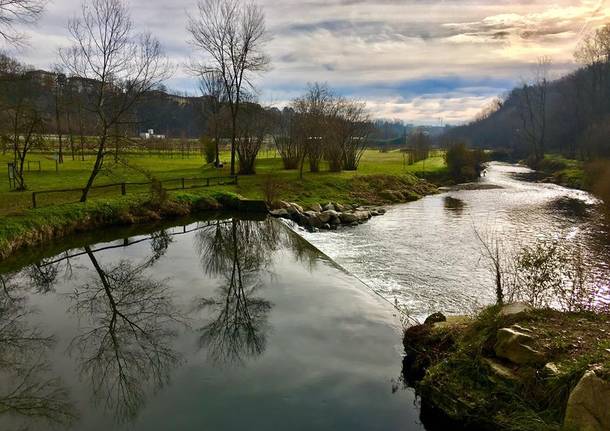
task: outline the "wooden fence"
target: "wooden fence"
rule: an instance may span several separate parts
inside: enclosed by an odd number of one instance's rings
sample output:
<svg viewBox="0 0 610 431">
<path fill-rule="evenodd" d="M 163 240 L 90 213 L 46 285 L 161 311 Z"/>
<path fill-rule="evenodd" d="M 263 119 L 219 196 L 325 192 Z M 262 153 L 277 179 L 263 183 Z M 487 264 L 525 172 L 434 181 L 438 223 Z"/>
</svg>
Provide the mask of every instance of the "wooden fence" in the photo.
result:
<svg viewBox="0 0 610 431">
<path fill-rule="evenodd" d="M 184 178 L 186 177 L 179 178 L 160 180 L 160 184 L 169 183 L 174 184 L 174 187 L 163 187 L 167 191 L 182 190 L 205 187 L 213 185 L 234 185 L 238 184 L 238 175 L 231 176 L 206 177 Z M 124 182 L 93 186 L 89 189 L 102 189 L 115 187 L 118 189 L 120 188 L 121 195 L 126 195 L 129 186 L 136 186 L 151 185 L 152 181 L 144 182 Z M 73 188 L 69 189 L 57 189 L 36 191 L 32 192 L 32 208 L 37 208 L 37 196 L 45 194 L 77 192 L 81 193 L 84 192 L 84 188 Z M 187 184 L 189 182 L 192 184 Z"/>
</svg>

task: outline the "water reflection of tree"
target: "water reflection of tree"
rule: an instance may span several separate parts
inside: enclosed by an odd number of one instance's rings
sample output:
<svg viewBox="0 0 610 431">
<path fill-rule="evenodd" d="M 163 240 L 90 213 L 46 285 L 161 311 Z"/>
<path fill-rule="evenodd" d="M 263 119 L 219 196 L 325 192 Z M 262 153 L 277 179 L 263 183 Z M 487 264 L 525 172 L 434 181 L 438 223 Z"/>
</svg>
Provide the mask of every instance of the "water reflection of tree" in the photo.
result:
<svg viewBox="0 0 610 431">
<path fill-rule="evenodd" d="M 229 221 L 218 221 L 214 226 L 200 231 L 196 237 L 204 271 L 211 276 L 221 276 L 226 280 L 218 287 L 216 296 L 212 298 L 202 298 L 199 308 L 212 310 L 212 320 L 200 330 L 200 345 L 207 348 L 211 358 L 218 362 L 235 362 L 242 363 L 246 357 L 258 356 L 264 351 L 266 343 L 267 321 L 272 305 L 268 300 L 255 296 L 260 286 L 261 274 L 269 268 L 273 254 L 285 238 L 285 234 L 279 225 L 272 220 L 254 221 L 233 219 Z"/>
<path fill-rule="evenodd" d="M 34 421 L 39 420 L 55 424 L 66 425 L 74 420 L 75 414 L 66 389 L 59 378 L 51 375 L 48 355 L 56 343 L 54 337 L 46 335 L 39 328 L 29 324 L 33 310 L 28 307 L 25 297 L 19 294 L 17 286 L 11 284 L 11 276 L 2 275 L 3 288 L 0 293 L 0 416 L 10 416 L 15 423 L 23 425 L 25 429 Z"/>
<path fill-rule="evenodd" d="M 449 213 L 458 216 L 462 214 L 466 206 L 465 202 L 460 199 L 452 197 L 448 195 L 444 197 L 443 202 L 445 210 Z"/>
<path fill-rule="evenodd" d="M 81 374 L 90 379 L 95 400 L 104 403 L 107 408 L 115 410 L 117 421 L 132 419 L 144 404 L 147 390 L 159 390 L 168 380 L 171 369 L 180 361 L 180 357 L 171 346 L 179 325 L 183 320 L 176 308 L 166 283 L 152 279 L 144 273 L 164 253 L 170 241 L 167 236 L 161 235 L 153 238 L 152 255 L 140 266 L 125 260 L 113 265 L 103 266 L 89 246 L 84 249 L 96 273 L 94 280 L 76 289 L 72 297 L 74 310 L 82 321 L 89 321 L 89 327 L 73 340 L 71 346 L 80 353 Z"/>
</svg>

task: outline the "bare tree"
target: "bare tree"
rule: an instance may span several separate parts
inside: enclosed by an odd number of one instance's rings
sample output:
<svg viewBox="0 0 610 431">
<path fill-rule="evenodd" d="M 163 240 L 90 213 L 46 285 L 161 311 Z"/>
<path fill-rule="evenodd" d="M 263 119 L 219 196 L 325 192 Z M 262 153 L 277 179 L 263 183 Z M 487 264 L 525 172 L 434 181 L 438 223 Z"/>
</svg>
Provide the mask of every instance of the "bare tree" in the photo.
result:
<svg viewBox="0 0 610 431">
<path fill-rule="evenodd" d="M 104 157 L 108 151 L 109 139 L 117 127 L 128 122 L 129 112 L 143 95 L 154 88 L 169 76 L 169 65 L 157 40 L 150 34 L 134 34 L 131 18 L 126 4 L 121 0 L 93 0 L 83 3 L 81 17 L 70 21 L 68 27 L 74 43 L 72 47 L 60 50 L 60 56 L 63 64 L 72 75 L 84 79 L 88 86 L 89 97 L 87 109 L 95 114 L 97 125 L 97 151 L 94 165 L 81 197 L 81 202 L 85 202 L 90 189 L 96 177 L 103 167 Z"/>
<path fill-rule="evenodd" d="M 357 170 L 361 158 L 368 145 L 368 136 L 372 129 L 365 103 L 355 100 L 344 99 L 340 100 L 338 112 L 340 121 L 337 124 L 338 128 L 336 134 L 342 149 L 342 167 L 346 170 Z"/>
<path fill-rule="evenodd" d="M 286 107 L 283 111 L 276 114 L 273 122 L 274 124 L 273 138 L 275 146 L 283 161 L 284 169 L 297 169 L 301 158 L 300 153 L 302 147 L 299 143 L 297 133 L 297 122 L 294 110 Z"/>
<path fill-rule="evenodd" d="M 64 91 L 67 81 L 66 75 L 62 72 L 60 67 L 56 66 L 54 69 L 56 76 L 56 81 L 53 86 L 54 88 L 54 100 L 56 131 L 58 142 L 58 162 L 63 164 L 63 143 L 62 134 L 63 130 L 62 125 L 62 114 L 64 110 L 65 103 L 64 98 Z"/>
<path fill-rule="evenodd" d="M 13 160 L 15 168 L 14 175 L 17 190 L 23 190 L 27 188 L 24 175 L 24 167 L 27 156 L 31 150 L 42 143 L 42 135 L 45 123 L 41 108 L 37 102 L 31 80 L 26 71 L 22 71 L 3 81 L 1 88 L 4 98 L 4 103 L 0 104 L 0 123 L 4 124 L 4 136 L 13 153 Z"/>
<path fill-rule="evenodd" d="M 0 0 L 0 37 L 10 44 L 17 45 L 22 44 L 25 38 L 24 34 L 17 31 L 14 25 L 22 23 L 33 23 L 37 21 L 44 10 L 46 4 L 46 0 Z"/>
<path fill-rule="evenodd" d="M 518 109 L 521 122 L 520 134 L 529 147 L 535 163 L 539 161 L 544 157 L 547 126 L 547 101 L 548 79 L 548 71 L 550 64 L 550 58 L 544 57 L 539 59 L 534 74 L 534 80 L 530 83 L 524 83 L 520 91 L 519 104 Z"/>
<path fill-rule="evenodd" d="M 235 163 L 237 119 L 244 92 L 248 87 L 253 88 L 252 75 L 266 70 L 270 61 L 263 49 L 268 38 L 263 11 L 254 3 L 244 3 L 239 0 L 198 0 L 198 15 L 189 18 L 187 29 L 191 35 L 193 45 L 205 53 L 206 57 L 200 64 L 193 66 L 201 74 L 216 72 L 221 76 L 224 84 L 225 94 L 231 113 L 231 175 L 235 174 Z"/>
<path fill-rule="evenodd" d="M 207 127 L 208 133 L 214 142 L 215 148 L 215 167 L 219 167 L 220 163 L 219 152 L 219 142 L 221 138 L 221 134 L 223 119 L 223 104 L 226 100 L 224 83 L 222 75 L 216 71 L 211 71 L 200 75 L 199 86 L 202 95 L 206 96 L 204 103 L 204 111 L 207 115 Z"/>
<path fill-rule="evenodd" d="M 300 176 L 302 179 L 303 166 L 305 158 L 308 159 L 311 172 L 318 172 L 320 162 L 324 154 L 324 140 L 323 135 L 326 129 L 326 125 L 328 117 L 334 107 L 335 96 L 331 89 L 325 84 L 314 83 L 309 85 L 306 94 L 292 101 L 292 106 L 296 113 L 299 124 L 298 125 L 299 142 L 302 147 L 300 165 Z"/>
<path fill-rule="evenodd" d="M 239 162 L 239 173 L 247 175 L 255 173 L 255 164 L 256 158 L 263 144 L 265 136 L 270 128 L 269 116 L 262 107 L 257 104 L 249 103 L 244 105 L 237 124 L 237 139 L 236 146 Z"/>
</svg>

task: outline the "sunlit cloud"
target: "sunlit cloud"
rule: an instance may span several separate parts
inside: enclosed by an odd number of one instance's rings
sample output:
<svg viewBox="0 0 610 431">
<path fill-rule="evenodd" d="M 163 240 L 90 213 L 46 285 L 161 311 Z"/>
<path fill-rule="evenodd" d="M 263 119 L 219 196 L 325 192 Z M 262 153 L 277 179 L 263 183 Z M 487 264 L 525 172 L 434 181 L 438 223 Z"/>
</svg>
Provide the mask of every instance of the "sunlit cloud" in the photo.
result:
<svg viewBox="0 0 610 431">
<path fill-rule="evenodd" d="M 610 8 L 601 0 L 444 0 L 325 0 L 258 0 L 266 12 L 268 28 L 273 37 L 267 48 L 274 64 L 272 70 L 256 79 L 261 103 L 282 106 L 304 90 L 308 82 L 326 82 L 342 94 L 366 100 L 373 115 L 377 117 L 398 118 L 408 122 L 433 122 L 458 123 L 468 120 L 492 98 L 507 91 L 529 75 L 538 57 L 547 55 L 553 61 L 552 72 L 557 76 L 575 68 L 572 54 L 579 40 L 587 33 L 610 21 Z M 194 12 L 195 0 L 164 2 L 152 0 L 130 1 L 135 27 L 155 33 L 176 65 L 181 66 L 198 53 L 189 45 L 185 25 L 187 15 Z M 37 67 L 47 67 L 55 61 L 56 49 L 67 41 L 66 21 L 78 11 L 73 0 L 54 0 L 37 28 L 24 29 L 31 34 L 30 47 L 18 55 Z M 169 88 L 196 93 L 195 79 L 179 66 L 175 75 L 168 83 Z"/>
</svg>

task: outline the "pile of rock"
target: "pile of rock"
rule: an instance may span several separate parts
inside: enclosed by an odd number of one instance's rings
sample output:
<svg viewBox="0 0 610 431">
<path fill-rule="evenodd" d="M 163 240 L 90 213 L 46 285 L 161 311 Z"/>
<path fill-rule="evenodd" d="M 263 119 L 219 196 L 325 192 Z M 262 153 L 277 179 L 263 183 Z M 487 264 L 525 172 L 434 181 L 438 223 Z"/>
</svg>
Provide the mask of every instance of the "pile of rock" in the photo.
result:
<svg viewBox="0 0 610 431">
<path fill-rule="evenodd" d="M 274 209 L 269 212 L 274 217 L 289 219 L 309 230 L 322 229 L 332 230 L 336 229 L 340 226 L 356 226 L 367 221 L 372 217 L 385 214 L 386 210 L 382 208 L 374 207 L 367 207 L 352 205 L 345 205 L 338 203 L 314 204 L 305 209 L 301 206 L 297 204 L 283 201 L 279 201 Z"/>
</svg>

